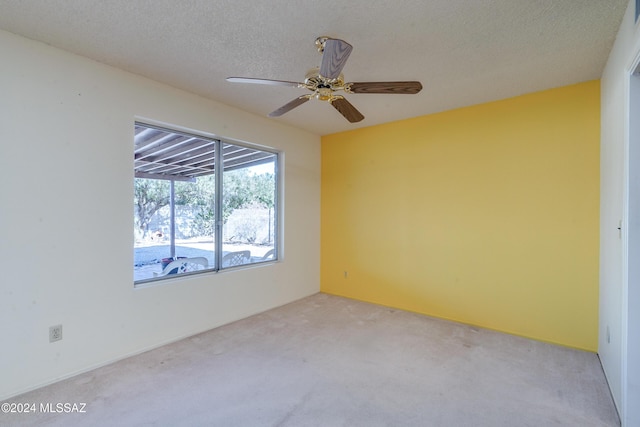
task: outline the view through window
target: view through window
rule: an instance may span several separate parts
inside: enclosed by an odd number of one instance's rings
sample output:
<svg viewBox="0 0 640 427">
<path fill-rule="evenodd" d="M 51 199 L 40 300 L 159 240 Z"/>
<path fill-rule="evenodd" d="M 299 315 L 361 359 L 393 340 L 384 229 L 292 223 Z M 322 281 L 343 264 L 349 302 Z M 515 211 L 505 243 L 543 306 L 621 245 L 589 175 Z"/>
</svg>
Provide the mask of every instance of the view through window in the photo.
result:
<svg viewBox="0 0 640 427">
<path fill-rule="evenodd" d="M 250 264 L 275 260 L 277 244 L 277 153 L 138 123 L 136 122 L 134 144 L 134 282 L 143 282 L 203 271 L 217 270 Z"/>
</svg>

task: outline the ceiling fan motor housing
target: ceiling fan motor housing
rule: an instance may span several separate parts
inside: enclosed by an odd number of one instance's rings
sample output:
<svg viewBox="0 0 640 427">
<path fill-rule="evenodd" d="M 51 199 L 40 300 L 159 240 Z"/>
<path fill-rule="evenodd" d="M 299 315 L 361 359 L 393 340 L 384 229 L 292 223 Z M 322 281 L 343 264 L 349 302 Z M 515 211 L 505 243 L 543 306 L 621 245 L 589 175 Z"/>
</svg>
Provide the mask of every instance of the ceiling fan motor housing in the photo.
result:
<svg viewBox="0 0 640 427">
<path fill-rule="evenodd" d="M 319 68 L 317 67 L 309 70 L 306 75 L 304 83 L 307 89 L 316 93 L 316 98 L 322 100 L 331 100 L 331 93 L 338 90 L 345 90 L 344 81 L 344 77 L 342 73 L 336 79 L 327 79 L 319 74 Z"/>
</svg>

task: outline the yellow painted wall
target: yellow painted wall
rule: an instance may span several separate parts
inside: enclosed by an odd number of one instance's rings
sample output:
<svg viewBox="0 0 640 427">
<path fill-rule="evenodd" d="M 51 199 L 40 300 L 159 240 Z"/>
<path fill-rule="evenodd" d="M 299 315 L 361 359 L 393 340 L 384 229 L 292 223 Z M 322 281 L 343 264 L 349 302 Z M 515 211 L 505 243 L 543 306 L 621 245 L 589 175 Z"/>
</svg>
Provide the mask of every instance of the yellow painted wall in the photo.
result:
<svg viewBox="0 0 640 427">
<path fill-rule="evenodd" d="M 322 137 L 321 261 L 321 291 L 449 319 L 568 346 L 594 351 L 597 347 L 599 227 L 599 81 L 593 81 L 504 100 Z"/>
</svg>

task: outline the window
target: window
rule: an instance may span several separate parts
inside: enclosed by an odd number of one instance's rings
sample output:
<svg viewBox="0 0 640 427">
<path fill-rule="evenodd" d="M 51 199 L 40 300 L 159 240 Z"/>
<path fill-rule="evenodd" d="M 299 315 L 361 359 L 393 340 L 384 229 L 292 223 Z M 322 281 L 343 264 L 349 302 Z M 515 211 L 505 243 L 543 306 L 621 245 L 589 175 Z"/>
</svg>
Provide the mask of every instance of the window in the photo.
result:
<svg viewBox="0 0 640 427">
<path fill-rule="evenodd" d="M 134 282 L 141 283 L 205 271 L 213 271 L 275 260 L 277 244 L 277 196 L 278 154 L 270 151 L 157 127 L 135 122 L 134 153 Z"/>
</svg>

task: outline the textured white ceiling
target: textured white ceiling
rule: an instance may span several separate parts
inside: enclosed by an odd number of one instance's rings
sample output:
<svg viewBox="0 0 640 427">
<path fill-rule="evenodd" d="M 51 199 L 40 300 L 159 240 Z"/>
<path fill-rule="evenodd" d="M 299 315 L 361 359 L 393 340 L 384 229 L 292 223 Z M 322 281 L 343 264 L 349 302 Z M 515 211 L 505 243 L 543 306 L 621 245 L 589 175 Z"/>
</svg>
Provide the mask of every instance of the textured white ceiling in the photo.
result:
<svg viewBox="0 0 640 427">
<path fill-rule="evenodd" d="M 238 76 L 297 81 L 303 81 L 307 69 L 319 65 L 321 57 L 314 45 L 316 37 L 324 35 L 345 40 L 353 45 L 353 51 L 343 71 L 346 81 L 420 80 L 424 88 L 418 95 L 356 94 L 346 96 L 366 117 L 362 122 L 351 124 L 327 104 L 319 101 L 308 102 L 275 120 L 322 135 L 407 118 L 600 78 L 628 0 L 293 0 L 40 0 L 0 0 L 0 28 L 33 39 L 178 87 L 244 110 L 263 116 L 307 91 L 295 88 L 228 83 L 225 77 Z"/>
</svg>

